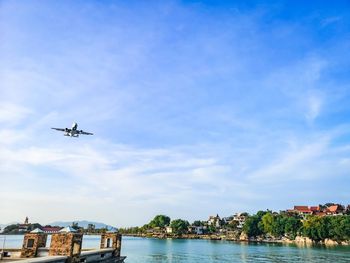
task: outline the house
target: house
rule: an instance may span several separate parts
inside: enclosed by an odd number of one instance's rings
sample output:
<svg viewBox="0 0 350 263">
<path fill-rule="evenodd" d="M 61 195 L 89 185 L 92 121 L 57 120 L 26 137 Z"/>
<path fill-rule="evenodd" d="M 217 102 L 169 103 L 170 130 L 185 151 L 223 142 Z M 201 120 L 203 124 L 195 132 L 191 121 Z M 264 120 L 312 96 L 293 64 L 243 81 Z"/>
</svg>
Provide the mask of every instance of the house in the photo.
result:
<svg viewBox="0 0 350 263">
<path fill-rule="evenodd" d="M 166 226 L 165 229 L 166 229 L 166 233 L 169 234 L 173 233 L 173 231 L 172 227 L 168 226 Z"/>
<path fill-rule="evenodd" d="M 287 210 L 288 213 L 295 213 L 300 215 L 304 218 L 304 220 L 307 215 L 316 215 L 320 216 L 333 215 L 343 215 L 345 211 L 344 207 L 341 205 L 331 205 L 327 207 L 322 206 L 318 205 L 320 206 L 309 206 L 311 207 L 305 206 L 294 206 L 294 209 Z"/>
<path fill-rule="evenodd" d="M 313 214 L 316 214 L 320 213 L 322 209 L 321 210 L 320 206 L 311 206 L 310 209 L 311 210 Z"/>
<path fill-rule="evenodd" d="M 58 226 L 53 227 L 49 226 L 44 226 L 46 227 L 42 227 L 41 229 L 43 232 L 48 234 L 59 233 L 62 228 L 63 227 L 56 227 Z"/>
<path fill-rule="evenodd" d="M 208 224 L 208 226 L 221 227 L 222 223 L 221 225 L 221 220 L 219 216 L 218 217 L 218 213 L 216 216 L 210 216 L 207 222 Z"/>
<path fill-rule="evenodd" d="M 232 221 L 236 221 L 238 224 L 237 223 L 237 228 L 242 229 L 246 220 L 247 217 L 246 214 L 241 213 L 237 213 L 233 215 Z"/>
<path fill-rule="evenodd" d="M 229 221 L 230 223 L 233 219 L 233 216 L 230 216 L 222 218 L 222 222 L 225 224 L 229 224 Z"/>
<path fill-rule="evenodd" d="M 29 229 L 30 224 L 18 224 L 18 231 L 21 232 L 27 232 Z"/>
<path fill-rule="evenodd" d="M 28 231 L 31 224 L 30 225 L 28 217 L 26 217 L 23 224 L 18 224 L 18 231 L 21 232 L 26 232 Z"/>
<path fill-rule="evenodd" d="M 325 211 L 326 215 L 343 215 L 344 211 L 344 207 L 340 205 L 332 205 L 328 207 L 327 207 Z"/>
<path fill-rule="evenodd" d="M 313 210 L 311 210 L 311 206 L 310 208 L 307 206 L 294 206 L 294 208 L 292 209 L 288 209 L 287 212 L 289 214 L 296 214 L 300 215 L 303 219 L 305 219 L 307 215 L 311 215 L 314 214 L 314 210 L 316 210 L 316 207 L 312 207 Z"/>
<path fill-rule="evenodd" d="M 163 234 L 164 233 L 164 229 L 160 227 L 156 227 L 149 229 L 145 232 L 157 235 Z"/>
<path fill-rule="evenodd" d="M 200 235 L 204 234 L 205 228 L 206 227 L 200 226 L 189 226 L 188 228 L 188 232 L 193 234 Z"/>
<path fill-rule="evenodd" d="M 307 206 L 294 206 L 294 207 L 293 211 L 298 214 L 304 217 L 304 218 L 308 215 L 314 214 L 313 213 L 313 211 Z"/>
</svg>

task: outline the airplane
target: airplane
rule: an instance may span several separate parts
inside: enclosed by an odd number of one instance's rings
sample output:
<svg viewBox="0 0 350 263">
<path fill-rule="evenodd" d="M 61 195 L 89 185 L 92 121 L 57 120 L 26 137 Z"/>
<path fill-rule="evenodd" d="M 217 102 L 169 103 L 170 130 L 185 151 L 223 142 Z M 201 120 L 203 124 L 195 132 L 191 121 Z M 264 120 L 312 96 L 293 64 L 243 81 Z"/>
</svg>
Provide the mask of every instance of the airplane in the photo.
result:
<svg viewBox="0 0 350 263">
<path fill-rule="evenodd" d="M 67 128 L 50 128 L 56 130 L 65 132 L 64 136 L 77 137 L 82 134 L 83 135 L 93 135 L 93 133 L 85 132 L 83 130 L 79 130 L 77 129 L 78 125 L 76 122 L 74 122 L 71 129 Z"/>
</svg>

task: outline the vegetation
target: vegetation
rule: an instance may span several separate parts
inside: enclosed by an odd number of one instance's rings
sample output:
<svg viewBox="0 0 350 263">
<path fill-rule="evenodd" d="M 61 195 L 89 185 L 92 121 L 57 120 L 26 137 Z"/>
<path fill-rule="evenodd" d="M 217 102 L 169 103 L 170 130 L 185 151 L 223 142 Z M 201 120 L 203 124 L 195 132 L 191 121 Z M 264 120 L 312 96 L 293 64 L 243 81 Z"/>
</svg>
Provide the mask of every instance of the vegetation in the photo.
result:
<svg viewBox="0 0 350 263">
<path fill-rule="evenodd" d="M 158 227 L 163 228 L 167 226 L 169 226 L 171 220 L 170 217 L 169 217 L 165 215 L 156 215 L 153 220 L 147 225 L 152 228 Z"/>
<path fill-rule="evenodd" d="M 254 237 L 264 235 L 269 235 L 273 237 L 278 238 L 285 236 L 294 239 L 300 231 L 302 225 L 301 220 L 298 216 L 290 216 L 283 214 L 272 213 L 271 211 L 264 212 L 260 211 L 255 215 L 251 216 L 247 219 L 245 224 L 242 230 L 250 237 Z"/>
<path fill-rule="evenodd" d="M 249 236 L 247 237 L 253 237 L 258 236 L 264 233 L 262 229 L 262 225 L 261 220 L 262 216 L 257 214 L 258 215 L 249 216 L 246 221 L 243 227 L 243 231 Z"/>
<path fill-rule="evenodd" d="M 297 216 L 291 216 L 279 214 L 274 214 L 270 212 L 266 212 L 263 216 L 258 211 L 258 214 L 249 217 L 244 225 L 243 230 L 249 237 L 254 237 L 268 235 L 277 238 L 284 236 L 294 239 L 299 234 L 309 238 L 317 242 L 322 240 L 329 239 L 339 241 L 350 240 L 350 215 L 326 216 L 308 216 L 307 220 L 302 220 Z"/>
<path fill-rule="evenodd" d="M 194 221 L 192 225 L 195 226 L 204 226 L 204 223 L 202 221 L 198 220 Z"/>
<path fill-rule="evenodd" d="M 21 234 L 32 231 L 33 230 L 37 228 L 41 228 L 41 225 L 37 223 L 33 223 L 35 224 L 28 224 L 28 225 L 25 229 L 21 228 L 21 225 L 19 224 L 15 224 L 9 225 L 4 228 L 3 234 Z"/>
<path fill-rule="evenodd" d="M 259 211 L 255 214 L 251 215 L 244 213 L 239 215 L 245 217 L 245 222 L 242 229 L 239 225 L 241 222 L 237 219 L 230 217 L 220 220 L 218 225 L 209 224 L 209 222 L 196 220 L 191 225 L 194 227 L 201 227 L 204 234 L 225 234 L 237 237 L 238 238 L 243 231 L 249 238 L 255 237 L 264 238 L 272 238 L 276 239 L 287 238 L 293 240 L 298 236 L 307 237 L 316 242 L 323 241 L 328 238 L 339 242 L 350 240 L 350 205 L 346 207 L 342 207 L 342 211 L 343 215 L 330 216 L 325 214 L 319 215 L 310 215 L 306 217 L 286 211 L 278 213 L 270 211 Z M 164 215 L 157 215 L 154 219 L 142 227 L 129 228 L 125 229 L 120 229 L 120 233 L 141 234 L 145 233 L 150 234 L 166 234 L 165 227 L 170 226 L 174 235 L 179 235 L 187 233 L 190 225 L 186 220 L 178 219 L 171 221 L 169 217 Z M 321 210 L 338 204 L 328 203 L 320 206 Z"/>
<path fill-rule="evenodd" d="M 187 233 L 189 225 L 190 225 L 188 221 L 180 219 L 172 220 L 170 226 L 172 227 L 173 233 L 178 234 L 182 234 Z"/>
<path fill-rule="evenodd" d="M 326 239 L 326 238 L 338 241 L 350 240 L 350 215 L 343 215 L 341 216 L 331 216 L 329 217 L 311 216 L 303 222 L 303 234 L 313 240 L 318 241 Z"/>
</svg>

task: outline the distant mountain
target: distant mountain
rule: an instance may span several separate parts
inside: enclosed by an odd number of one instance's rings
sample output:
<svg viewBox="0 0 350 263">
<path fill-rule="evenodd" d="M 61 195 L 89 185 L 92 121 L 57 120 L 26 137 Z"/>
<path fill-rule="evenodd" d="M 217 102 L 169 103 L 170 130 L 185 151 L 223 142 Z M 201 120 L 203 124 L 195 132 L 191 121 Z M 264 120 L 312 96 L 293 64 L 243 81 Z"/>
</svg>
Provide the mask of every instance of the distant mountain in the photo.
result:
<svg viewBox="0 0 350 263">
<path fill-rule="evenodd" d="M 49 225 L 54 226 L 58 226 L 63 227 L 72 226 L 72 224 L 73 222 L 78 223 L 78 226 L 85 228 L 87 228 L 89 224 L 94 224 L 96 229 L 105 228 L 106 226 L 108 230 L 114 230 L 117 228 L 113 226 L 98 222 L 94 222 L 85 220 L 79 220 L 81 221 L 56 221 L 49 224 Z"/>
</svg>

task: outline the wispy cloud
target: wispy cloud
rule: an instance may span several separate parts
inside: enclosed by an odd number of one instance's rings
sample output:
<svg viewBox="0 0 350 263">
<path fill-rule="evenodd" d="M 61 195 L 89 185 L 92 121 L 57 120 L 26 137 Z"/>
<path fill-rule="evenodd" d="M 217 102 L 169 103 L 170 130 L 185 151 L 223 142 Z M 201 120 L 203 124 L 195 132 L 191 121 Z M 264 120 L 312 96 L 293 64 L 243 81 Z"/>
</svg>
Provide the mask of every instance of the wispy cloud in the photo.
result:
<svg viewBox="0 0 350 263">
<path fill-rule="evenodd" d="M 32 113 L 32 110 L 23 106 L 11 103 L 6 102 L 2 102 L 1 104 L 0 102 L 0 123 L 2 123 L 2 125 L 11 124 L 16 124 Z"/>
<path fill-rule="evenodd" d="M 309 99 L 309 110 L 306 114 L 306 118 L 310 121 L 314 121 L 317 118 L 321 111 L 322 103 L 322 99 L 319 97 L 314 96 L 310 96 Z"/>
<path fill-rule="evenodd" d="M 238 210 L 254 211 L 260 208 L 283 209 L 294 200 L 307 203 L 332 197 L 340 202 L 346 200 L 349 145 L 347 127 L 349 112 L 347 40 L 343 27 L 333 28 L 332 23 L 347 24 L 348 17 L 339 13 L 340 20 L 327 13 L 324 17 L 317 16 L 317 23 L 310 23 L 310 10 L 293 18 L 293 11 L 286 20 L 280 15 L 281 9 L 258 7 L 244 8 L 229 2 L 229 7 L 218 5 L 213 13 L 210 5 L 170 2 L 155 2 L 135 6 L 131 3 L 98 4 L 94 2 L 68 4 L 64 1 L 54 6 L 48 3 L 7 1 L 2 4 L 1 12 L 4 41 L 0 43 L 0 177 L 1 181 L 0 210 L 5 212 L 4 221 L 15 221 L 26 215 L 45 222 L 61 219 L 70 220 L 84 218 L 122 225 L 142 224 L 158 212 L 189 219 L 204 218 L 212 213 L 232 213 Z M 67 127 L 76 120 L 80 128 L 95 133 L 93 137 L 66 138 L 49 127 Z M 333 193 L 326 186 L 332 181 L 340 190 Z"/>
</svg>

